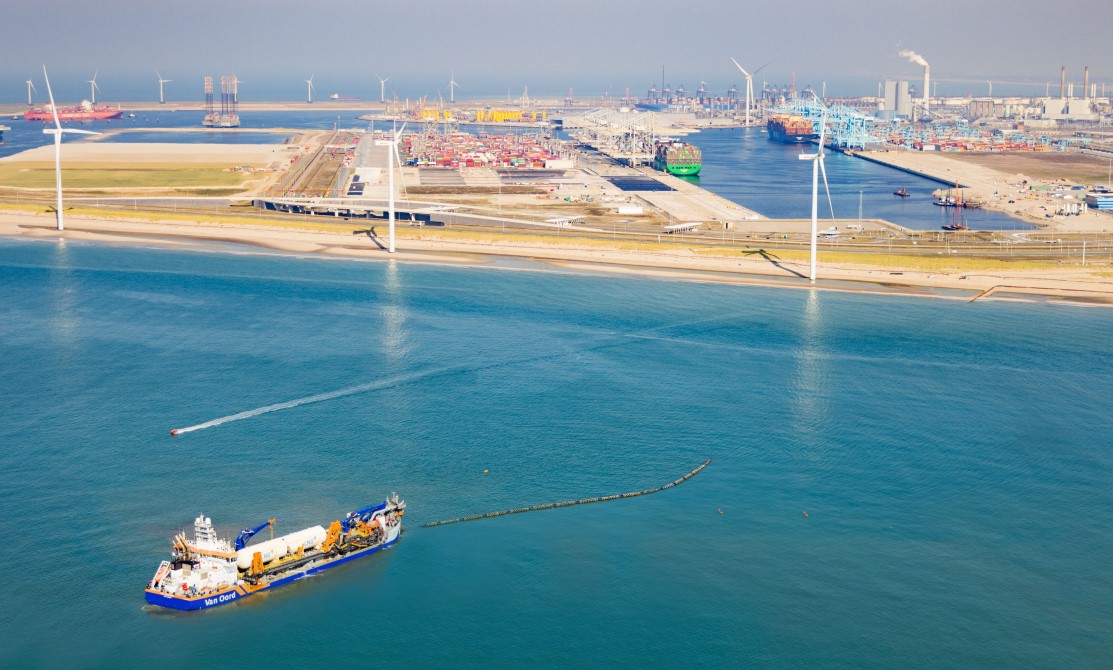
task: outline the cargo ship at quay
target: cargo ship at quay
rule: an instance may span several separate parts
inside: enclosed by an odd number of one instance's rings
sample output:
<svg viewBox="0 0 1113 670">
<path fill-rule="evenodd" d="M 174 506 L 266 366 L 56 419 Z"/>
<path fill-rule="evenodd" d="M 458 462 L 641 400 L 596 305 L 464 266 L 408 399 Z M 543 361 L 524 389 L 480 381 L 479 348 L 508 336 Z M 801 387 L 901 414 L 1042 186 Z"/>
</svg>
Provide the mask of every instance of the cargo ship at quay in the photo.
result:
<svg viewBox="0 0 1113 670">
<path fill-rule="evenodd" d="M 348 513 L 344 519 L 332 521 L 327 529 L 319 525 L 304 529 L 250 546 L 246 545 L 255 534 L 269 527 L 273 534 L 274 518 L 255 527 L 242 530 L 233 542 L 217 537 L 210 518 L 200 515 L 194 520 L 194 536 L 189 540 L 183 531 L 172 538 L 171 559 L 162 561 L 144 592 L 149 604 L 170 609 L 190 611 L 221 606 L 370 555 L 397 542 L 401 534 L 405 504 L 396 494 L 379 504 Z"/>
<path fill-rule="evenodd" d="M 790 144 L 799 144 L 811 142 L 817 137 L 812 122 L 804 117 L 788 114 L 772 114 L 767 121 L 767 129 L 769 140 Z"/>
<path fill-rule="evenodd" d="M 691 176 L 698 175 L 702 167 L 702 153 L 698 147 L 682 142 L 670 140 L 657 141 L 653 164 L 655 169 L 677 176 Z"/>
<path fill-rule="evenodd" d="M 73 107 L 57 107 L 53 109 L 48 105 L 28 110 L 23 115 L 25 120 L 36 121 L 53 122 L 55 111 L 59 121 L 88 121 L 117 119 L 123 117 L 123 110 L 118 108 L 114 109 L 104 106 L 97 107 L 87 100 L 83 100 L 81 104 Z"/>
</svg>

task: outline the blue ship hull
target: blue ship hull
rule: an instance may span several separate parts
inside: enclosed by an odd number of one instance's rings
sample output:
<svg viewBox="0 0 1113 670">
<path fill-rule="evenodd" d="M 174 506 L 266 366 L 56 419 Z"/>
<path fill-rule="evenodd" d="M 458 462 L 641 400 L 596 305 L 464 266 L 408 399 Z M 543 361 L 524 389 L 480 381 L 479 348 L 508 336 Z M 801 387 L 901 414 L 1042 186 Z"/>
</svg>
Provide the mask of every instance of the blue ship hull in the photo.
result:
<svg viewBox="0 0 1113 670">
<path fill-rule="evenodd" d="M 200 596 L 193 598 L 177 597 L 148 590 L 145 592 L 147 603 L 161 607 L 183 611 L 191 611 L 212 608 L 238 601 L 314 574 L 318 574 L 348 562 L 366 557 L 394 544 L 401 538 L 399 537 L 387 543 L 358 551 L 271 582 L 262 588 L 250 591 L 246 590 L 242 584 L 228 590 L 207 596 Z"/>
</svg>

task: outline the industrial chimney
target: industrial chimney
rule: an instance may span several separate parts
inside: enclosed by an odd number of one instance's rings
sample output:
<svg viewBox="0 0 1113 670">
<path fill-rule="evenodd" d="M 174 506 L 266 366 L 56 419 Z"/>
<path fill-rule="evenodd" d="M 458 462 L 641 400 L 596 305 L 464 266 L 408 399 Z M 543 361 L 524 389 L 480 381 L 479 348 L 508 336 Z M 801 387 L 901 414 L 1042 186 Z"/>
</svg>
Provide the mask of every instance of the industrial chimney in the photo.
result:
<svg viewBox="0 0 1113 670">
<path fill-rule="evenodd" d="M 1089 81 L 1088 66 L 1084 66 L 1084 77 L 1083 94 L 1083 98 L 1088 98 L 1090 94 L 1089 93 Z"/>
<path fill-rule="evenodd" d="M 1065 72 L 1065 66 L 1062 66 L 1061 71 L 1060 99 L 1064 99 L 1066 95 Z"/>
<path fill-rule="evenodd" d="M 923 111 L 924 116 L 929 116 L 930 82 L 930 70 L 928 62 L 920 55 L 910 50 L 905 49 L 899 52 L 898 55 L 907 59 L 914 63 L 924 67 Z"/>
<path fill-rule="evenodd" d="M 930 102 L 930 66 L 925 63 L 924 68 L 923 111 L 923 116 L 926 117 L 930 116 L 929 112 Z"/>
</svg>

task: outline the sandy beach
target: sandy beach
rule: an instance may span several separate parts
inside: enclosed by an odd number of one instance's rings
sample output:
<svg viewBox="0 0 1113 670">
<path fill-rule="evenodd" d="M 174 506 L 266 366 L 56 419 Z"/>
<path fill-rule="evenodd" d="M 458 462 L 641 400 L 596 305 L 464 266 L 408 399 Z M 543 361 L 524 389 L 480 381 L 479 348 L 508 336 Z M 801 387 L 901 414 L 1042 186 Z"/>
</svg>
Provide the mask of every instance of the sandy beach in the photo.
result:
<svg viewBox="0 0 1113 670">
<path fill-rule="evenodd" d="M 759 285 L 809 289 L 806 261 L 759 252 L 741 253 L 737 250 L 698 250 L 676 245 L 661 245 L 660 249 L 633 249 L 600 245 L 598 241 L 534 239 L 514 235 L 503 241 L 492 235 L 443 233 L 411 228 L 398 228 L 397 254 L 388 254 L 383 247 L 385 240 L 355 226 L 336 226 L 336 232 L 291 229 L 278 226 L 147 221 L 67 216 L 65 232 L 56 231 L 53 215 L 0 212 L 0 236 L 51 238 L 206 249 L 231 242 L 273 252 L 369 260 L 500 267 L 498 259 L 525 259 L 553 270 L 649 276 L 679 280 Z M 1057 299 L 1080 303 L 1113 305 L 1113 277 L 1109 273 L 1073 266 L 963 274 L 893 267 L 825 262 L 821 253 L 817 289 L 909 295 L 970 301 L 976 299 Z M 385 226 L 379 226 L 378 235 L 385 235 Z"/>
</svg>

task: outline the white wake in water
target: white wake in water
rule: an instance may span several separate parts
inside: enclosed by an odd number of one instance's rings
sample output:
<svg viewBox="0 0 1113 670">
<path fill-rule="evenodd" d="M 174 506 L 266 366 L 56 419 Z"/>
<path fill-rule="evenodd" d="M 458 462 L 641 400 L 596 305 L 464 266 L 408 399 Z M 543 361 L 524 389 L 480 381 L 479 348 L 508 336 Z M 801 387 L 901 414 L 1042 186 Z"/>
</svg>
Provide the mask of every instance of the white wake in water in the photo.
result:
<svg viewBox="0 0 1113 670">
<path fill-rule="evenodd" d="M 345 396 L 387 388 L 419 379 L 457 371 L 464 368 L 442 368 L 414 374 L 402 375 L 342 389 L 318 394 L 248 410 L 190 426 L 171 430 L 171 435 L 178 435 L 218 426 L 222 424 L 254 417 L 259 415 L 313 403 L 321 402 Z"/>
<path fill-rule="evenodd" d="M 214 419 L 203 423 L 171 430 L 170 434 L 175 436 L 269 413 L 308 404 L 326 401 L 341 397 L 385 388 L 426 378 L 457 372 L 490 369 L 557 358 L 620 345 L 630 338 L 643 339 L 668 339 L 653 336 L 648 333 L 669 327 L 721 321 L 723 316 L 680 324 L 673 324 L 645 330 L 641 334 L 609 332 L 597 337 L 594 342 L 581 344 L 569 350 L 473 367 L 461 366 L 452 366 L 399 376 L 265 406 Z"/>
</svg>

